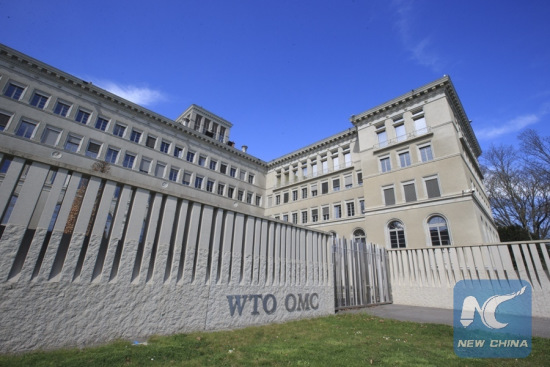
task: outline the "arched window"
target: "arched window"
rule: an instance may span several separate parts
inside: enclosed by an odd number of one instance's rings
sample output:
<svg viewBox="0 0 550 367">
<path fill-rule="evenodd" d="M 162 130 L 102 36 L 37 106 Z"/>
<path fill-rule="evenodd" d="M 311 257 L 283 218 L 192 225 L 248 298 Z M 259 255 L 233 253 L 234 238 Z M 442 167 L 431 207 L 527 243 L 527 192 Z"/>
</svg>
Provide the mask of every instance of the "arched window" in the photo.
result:
<svg viewBox="0 0 550 367">
<path fill-rule="evenodd" d="M 393 221 L 388 224 L 388 229 L 390 240 L 391 248 L 405 248 L 406 246 L 405 236 L 405 232 L 403 224 L 399 221 Z"/>
<path fill-rule="evenodd" d="M 428 219 L 428 227 L 432 246 L 450 245 L 450 237 L 448 228 L 446 220 L 443 217 L 435 215 Z"/>
<path fill-rule="evenodd" d="M 365 233 L 361 228 L 357 229 L 353 232 L 353 236 L 354 242 L 359 243 L 365 244 L 366 242 L 366 237 Z"/>
</svg>

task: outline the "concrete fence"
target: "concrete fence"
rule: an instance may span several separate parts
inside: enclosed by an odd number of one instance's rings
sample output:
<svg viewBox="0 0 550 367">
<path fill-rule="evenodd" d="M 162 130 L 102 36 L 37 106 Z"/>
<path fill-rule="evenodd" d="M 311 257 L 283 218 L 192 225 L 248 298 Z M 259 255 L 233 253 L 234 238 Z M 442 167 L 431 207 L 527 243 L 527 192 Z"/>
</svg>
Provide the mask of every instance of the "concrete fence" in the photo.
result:
<svg viewBox="0 0 550 367">
<path fill-rule="evenodd" d="M 0 229 L 0 353 L 95 344 L 119 338 L 141 338 L 157 334 L 233 328 L 330 314 L 334 314 L 334 302 L 329 237 L 324 233 L 216 207 L 122 183 L 29 161 L 15 157 L 0 178 L 0 211 L 2 218 Z"/>
<path fill-rule="evenodd" d="M 394 304 L 435 307 L 453 309 L 453 287 L 459 280 L 502 279 L 521 279 L 527 281 L 531 284 L 533 292 L 532 316 L 545 317 L 550 317 L 550 277 L 549 273 L 550 265 L 549 253 L 550 241 L 536 241 L 528 243 L 508 243 L 477 246 L 459 246 L 419 249 L 389 250 L 390 273 Z"/>
</svg>

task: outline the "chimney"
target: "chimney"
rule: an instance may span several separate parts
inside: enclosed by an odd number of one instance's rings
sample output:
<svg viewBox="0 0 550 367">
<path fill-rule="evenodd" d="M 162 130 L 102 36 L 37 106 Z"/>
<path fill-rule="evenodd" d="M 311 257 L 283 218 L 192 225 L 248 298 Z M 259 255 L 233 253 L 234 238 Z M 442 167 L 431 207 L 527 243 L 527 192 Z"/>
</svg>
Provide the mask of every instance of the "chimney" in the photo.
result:
<svg viewBox="0 0 550 367">
<path fill-rule="evenodd" d="M 246 153 L 248 148 L 248 146 L 246 145 L 242 145 L 241 149 L 243 153 Z"/>
</svg>

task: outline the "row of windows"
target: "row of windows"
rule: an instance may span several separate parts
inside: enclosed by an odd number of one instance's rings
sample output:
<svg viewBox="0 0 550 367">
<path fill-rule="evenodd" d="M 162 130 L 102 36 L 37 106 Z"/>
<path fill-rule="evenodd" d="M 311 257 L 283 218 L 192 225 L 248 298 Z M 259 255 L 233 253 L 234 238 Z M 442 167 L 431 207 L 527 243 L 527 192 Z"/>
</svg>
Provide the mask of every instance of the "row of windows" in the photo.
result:
<svg viewBox="0 0 550 367">
<path fill-rule="evenodd" d="M 451 244 L 450 234 L 446 220 L 442 216 L 436 215 L 430 216 L 427 221 L 427 229 L 429 237 L 429 242 L 433 246 L 446 246 Z M 405 227 L 401 221 L 397 220 L 393 220 L 387 225 L 387 229 L 389 244 L 391 248 L 406 248 L 406 242 Z"/>
<path fill-rule="evenodd" d="M 441 191 L 439 185 L 439 181 L 437 176 L 431 176 L 423 178 L 423 182 L 425 187 L 425 194 L 428 199 L 439 197 L 441 196 Z M 412 181 L 401 182 L 402 193 L 402 197 L 406 203 L 418 201 L 417 196 L 416 184 L 414 180 L 410 180 Z M 382 188 L 384 203 L 387 206 L 396 205 L 395 185 L 389 185 Z"/>
<path fill-rule="evenodd" d="M 410 134 L 406 132 L 406 124 L 403 115 L 398 116 L 393 118 L 391 127 L 393 131 L 394 138 L 388 139 L 387 129 L 384 122 L 375 126 L 378 144 L 377 147 L 381 148 L 407 140 L 410 137 L 419 136 L 425 134 L 429 131 L 426 122 L 424 115 L 424 111 L 421 109 L 412 112 L 412 118 L 414 126 L 409 127 Z"/>
<path fill-rule="evenodd" d="M 275 205 L 285 204 L 291 201 L 296 201 L 300 199 L 307 199 L 308 196 L 313 197 L 318 196 L 320 188 L 320 194 L 329 194 L 329 186 L 330 184 L 333 192 L 337 192 L 343 189 L 349 189 L 353 187 L 353 178 L 352 174 L 343 176 L 343 181 L 340 176 L 327 180 L 312 183 L 308 186 L 304 186 L 290 191 L 275 195 Z M 358 171 L 356 172 L 357 184 L 359 186 L 363 185 L 362 172 Z M 268 200 L 268 204 L 271 208 L 271 196 Z"/>
<path fill-rule="evenodd" d="M 427 162 L 433 160 L 433 153 L 431 145 L 427 144 L 418 147 L 419 158 L 420 162 Z M 397 160 L 400 168 L 404 168 L 410 166 L 412 163 L 410 152 L 409 150 L 404 150 L 402 151 L 397 151 Z M 379 168 L 382 173 L 391 171 L 392 169 L 391 157 L 390 153 L 384 155 L 379 157 Z"/>
<path fill-rule="evenodd" d="M 198 189 L 214 192 L 214 186 L 217 185 L 215 192 L 220 195 L 246 202 L 255 205 L 261 205 L 261 197 L 252 192 L 239 189 L 194 173 L 190 171 L 181 169 L 173 165 L 168 169 L 168 164 L 163 162 L 157 161 L 153 165 L 153 159 L 139 154 L 128 151 L 122 153 L 120 148 L 108 144 L 105 148 L 103 142 L 90 139 L 87 142 L 84 154 L 90 158 L 97 159 L 103 155 L 104 161 L 111 164 L 117 164 L 129 169 L 136 169 L 143 173 L 150 174 L 160 178 L 167 178 L 171 181 L 176 182 L 180 182 L 184 185 L 188 186 L 192 186 Z M 46 125 L 40 138 L 40 142 L 45 145 L 58 146 L 62 134 L 62 130 Z M 15 135 L 27 139 L 33 139 L 38 124 L 23 119 L 15 131 Z M 75 134 L 69 133 L 62 148 L 70 152 L 77 153 L 81 151 L 84 143 L 84 138 Z M 102 149 L 106 149 L 104 153 Z"/>
<path fill-rule="evenodd" d="M 253 184 L 255 179 L 255 175 L 244 170 L 231 166 L 227 163 L 221 162 L 189 149 L 184 153 L 184 148 L 169 141 L 135 128 L 131 128 L 127 125 L 117 121 L 112 123 L 110 119 L 104 116 L 98 116 L 93 124 L 92 121 L 92 112 L 81 107 L 78 107 L 74 116 L 75 121 L 88 126 L 92 126 L 97 129 L 104 132 L 112 132 L 113 135 L 123 138 L 127 138 L 131 141 L 138 144 L 142 143 L 148 147 L 187 161 L 210 169 Z M 4 93 L 5 96 L 20 101 L 26 88 L 13 82 L 9 82 L 6 87 Z M 29 103 L 33 106 L 40 109 L 45 109 L 51 98 L 49 95 L 38 91 L 34 91 Z M 73 107 L 71 103 L 58 98 L 53 108 L 53 113 L 68 118 Z M 4 130 L 9 120 L 10 116 L 4 114 L 0 114 L 0 130 Z M 29 128 L 29 124 L 37 124 L 28 121 L 24 124 Z"/>
<path fill-rule="evenodd" d="M 317 157 L 311 158 L 309 164 L 307 160 L 300 163 L 301 171 L 301 178 L 305 179 L 314 177 L 334 171 L 352 166 L 350 147 L 345 147 L 343 153 L 344 163 L 340 162 L 340 158 L 338 150 L 331 151 L 332 165 L 332 171 L 328 166 L 328 162 L 327 155 L 321 155 L 320 160 L 321 163 L 319 167 Z M 299 166 L 297 163 L 290 167 L 286 167 L 276 172 L 277 182 L 278 185 L 291 183 L 299 180 L 298 171 Z"/>
<path fill-rule="evenodd" d="M 315 223 L 321 221 L 327 221 L 333 219 L 339 219 L 345 216 L 350 218 L 362 214 L 365 208 L 364 203 L 364 199 L 358 199 L 358 207 L 357 209 L 355 200 L 347 201 L 342 204 L 341 202 L 330 205 L 321 205 L 321 208 L 317 207 L 280 215 L 274 215 L 275 219 L 281 219 L 284 221 L 290 221 L 295 224 L 299 224 Z"/>
</svg>

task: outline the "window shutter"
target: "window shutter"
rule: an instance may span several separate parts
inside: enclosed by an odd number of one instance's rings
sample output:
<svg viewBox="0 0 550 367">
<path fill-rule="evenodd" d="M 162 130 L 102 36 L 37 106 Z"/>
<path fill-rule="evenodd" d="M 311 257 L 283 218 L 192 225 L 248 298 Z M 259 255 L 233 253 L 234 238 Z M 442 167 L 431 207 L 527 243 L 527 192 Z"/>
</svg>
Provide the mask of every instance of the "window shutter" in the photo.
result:
<svg viewBox="0 0 550 367">
<path fill-rule="evenodd" d="M 385 203 L 387 206 L 390 205 L 395 205 L 395 198 L 394 189 L 392 188 L 386 188 L 388 189 L 384 189 L 384 195 Z"/>
<path fill-rule="evenodd" d="M 425 181 L 426 183 L 426 188 L 428 196 L 428 198 L 440 197 L 441 196 L 440 192 L 437 178 L 432 178 L 434 179 L 429 179 Z"/>
<path fill-rule="evenodd" d="M 405 198 L 406 202 L 412 202 L 417 200 L 414 183 L 408 183 L 410 184 L 405 184 L 404 187 Z"/>
</svg>

